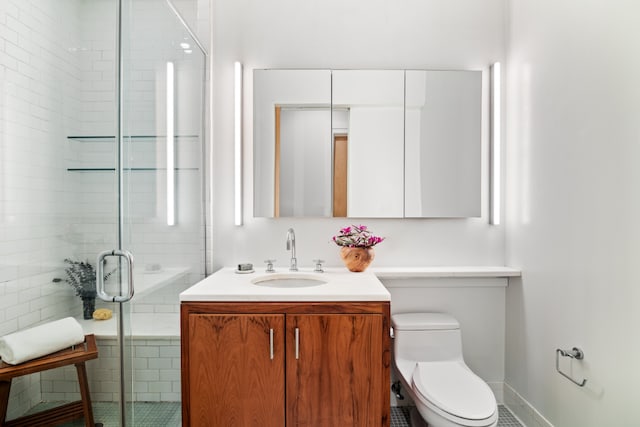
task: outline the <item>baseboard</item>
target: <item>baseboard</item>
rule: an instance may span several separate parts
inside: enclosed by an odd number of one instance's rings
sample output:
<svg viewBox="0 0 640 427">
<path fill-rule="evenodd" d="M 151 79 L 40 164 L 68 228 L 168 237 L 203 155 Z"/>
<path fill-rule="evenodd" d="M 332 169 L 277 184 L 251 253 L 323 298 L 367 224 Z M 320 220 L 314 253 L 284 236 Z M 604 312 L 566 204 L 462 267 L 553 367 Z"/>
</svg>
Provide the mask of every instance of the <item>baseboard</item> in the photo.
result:
<svg viewBox="0 0 640 427">
<path fill-rule="evenodd" d="M 510 410 L 523 426 L 538 427 L 554 427 L 552 423 L 547 420 L 538 410 L 525 399 L 507 383 L 503 383 L 504 399 L 504 405 Z"/>
</svg>

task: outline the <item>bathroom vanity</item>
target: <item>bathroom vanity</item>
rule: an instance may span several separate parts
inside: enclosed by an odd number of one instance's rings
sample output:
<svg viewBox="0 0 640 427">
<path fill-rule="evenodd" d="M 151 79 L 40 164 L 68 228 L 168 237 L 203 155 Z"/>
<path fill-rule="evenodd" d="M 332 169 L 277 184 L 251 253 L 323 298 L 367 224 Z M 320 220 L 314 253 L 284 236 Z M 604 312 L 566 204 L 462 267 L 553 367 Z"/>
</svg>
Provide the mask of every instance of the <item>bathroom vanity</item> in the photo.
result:
<svg viewBox="0 0 640 427">
<path fill-rule="evenodd" d="M 182 392 L 183 426 L 208 426 L 212 425 L 239 426 L 388 426 L 390 422 L 389 382 L 390 356 L 390 294 L 372 273 L 351 273 L 344 269 L 329 269 L 324 273 L 293 273 L 235 274 L 233 269 L 222 269 L 181 294 Z"/>
</svg>

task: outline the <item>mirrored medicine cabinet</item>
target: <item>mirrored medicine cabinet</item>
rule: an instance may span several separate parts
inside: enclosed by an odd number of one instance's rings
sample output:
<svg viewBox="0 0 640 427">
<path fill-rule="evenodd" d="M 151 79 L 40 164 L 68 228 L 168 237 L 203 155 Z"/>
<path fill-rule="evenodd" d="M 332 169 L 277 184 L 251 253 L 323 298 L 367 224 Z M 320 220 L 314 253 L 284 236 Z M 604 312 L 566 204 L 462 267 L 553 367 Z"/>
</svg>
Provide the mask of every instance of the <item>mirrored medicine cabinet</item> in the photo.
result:
<svg viewBox="0 0 640 427">
<path fill-rule="evenodd" d="M 482 71 L 400 70 L 254 70 L 254 217 L 358 217 L 363 218 L 480 217 L 481 210 Z"/>
</svg>

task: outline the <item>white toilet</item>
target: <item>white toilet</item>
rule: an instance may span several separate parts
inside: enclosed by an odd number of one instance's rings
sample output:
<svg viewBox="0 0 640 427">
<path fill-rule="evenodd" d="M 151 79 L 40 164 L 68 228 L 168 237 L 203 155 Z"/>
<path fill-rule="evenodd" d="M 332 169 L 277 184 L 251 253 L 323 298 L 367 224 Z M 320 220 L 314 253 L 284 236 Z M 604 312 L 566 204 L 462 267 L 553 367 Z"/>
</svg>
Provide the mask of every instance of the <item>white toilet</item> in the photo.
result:
<svg viewBox="0 0 640 427">
<path fill-rule="evenodd" d="M 450 315 L 442 313 L 405 313 L 392 315 L 392 325 L 394 329 L 394 359 L 395 367 L 404 390 L 410 395 L 423 419 L 431 427 L 489 427 L 496 426 L 498 421 L 498 410 L 495 397 L 489 386 L 466 366 L 462 354 L 461 330 L 458 321 Z M 417 423 L 412 420 L 415 425 L 420 425 L 421 419 Z"/>
</svg>

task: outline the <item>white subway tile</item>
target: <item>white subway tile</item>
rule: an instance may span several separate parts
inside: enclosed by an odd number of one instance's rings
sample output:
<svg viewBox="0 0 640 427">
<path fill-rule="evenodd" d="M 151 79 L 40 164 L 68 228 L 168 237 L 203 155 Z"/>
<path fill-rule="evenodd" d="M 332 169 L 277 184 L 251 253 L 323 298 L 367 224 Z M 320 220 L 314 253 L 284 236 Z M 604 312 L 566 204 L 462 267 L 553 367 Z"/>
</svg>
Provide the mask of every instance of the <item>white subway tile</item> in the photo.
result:
<svg viewBox="0 0 640 427">
<path fill-rule="evenodd" d="M 148 390 L 149 392 L 160 393 L 165 393 L 172 392 L 172 383 L 168 381 L 154 381 L 148 383 Z"/>
<path fill-rule="evenodd" d="M 172 369 L 168 370 L 159 370 L 159 379 L 163 381 L 167 381 L 178 382 L 180 381 L 181 375 L 180 371 L 175 369 Z"/>
<path fill-rule="evenodd" d="M 20 330 L 32 327 L 39 323 L 41 321 L 40 312 L 36 311 L 37 312 L 30 312 L 19 316 L 18 321 L 18 326 L 19 330 Z"/>
<path fill-rule="evenodd" d="M 137 401 L 148 402 L 160 402 L 161 400 L 161 394 L 159 393 L 136 393 L 136 399 Z"/>
<path fill-rule="evenodd" d="M 133 373 L 134 381 L 141 381 L 152 382 L 160 380 L 160 370 L 135 370 Z"/>
<path fill-rule="evenodd" d="M 166 393 L 161 393 L 160 397 L 160 401 L 165 402 L 180 402 L 181 400 L 181 394 L 179 389 L 178 392 Z"/>
<path fill-rule="evenodd" d="M 166 347 L 160 347 L 159 349 L 159 353 L 160 357 L 166 357 L 179 358 L 181 355 L 180 347 L 176 346 L 170 346 Z"/>
<path fill-rule="evenodd" d="M 142 381 L 134 381 L 133 386 L 133 391 L 136 393 L 141 393 L 148 392 L 149 390 L 149 383 Z"/>
<path fill-rule="evenodd" d="M 160 354 L 158 347 L 135 346 L 135 356 L 138 357 L 146 357 L 151 358 L 158 357 Z"/>
<path fill-rule="evenodd" d="M 148 359 L 148 365 L 149 369 L 169 369 L 174 368 L 172 359 L 170 358 L 155 358 L 151 359 Z"/>
</svg>

